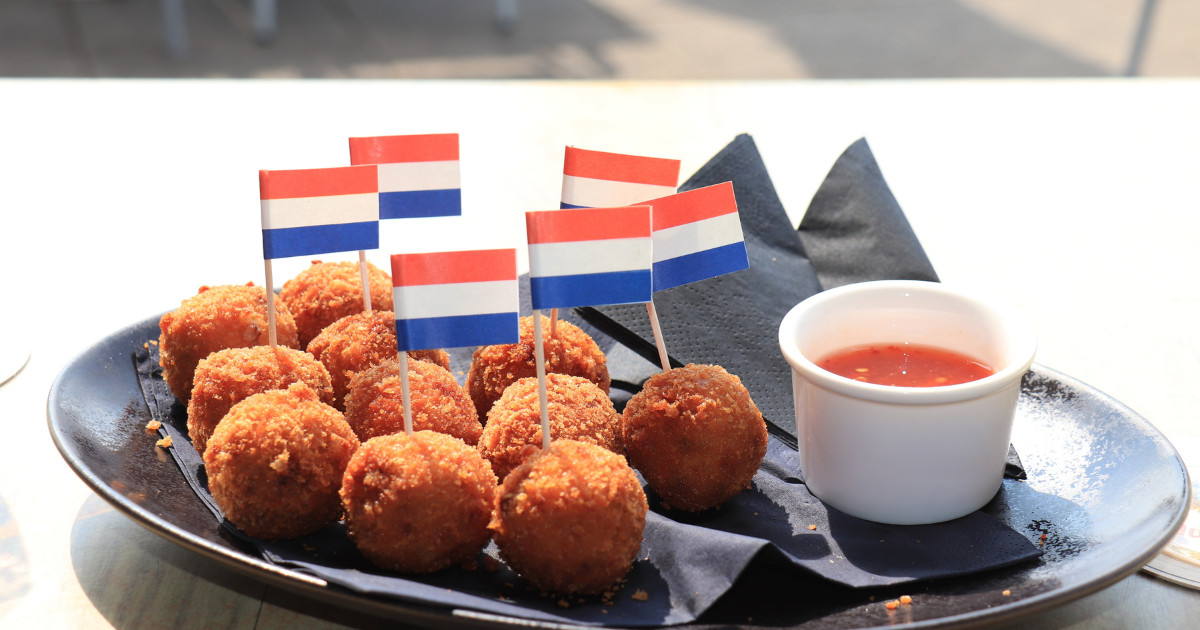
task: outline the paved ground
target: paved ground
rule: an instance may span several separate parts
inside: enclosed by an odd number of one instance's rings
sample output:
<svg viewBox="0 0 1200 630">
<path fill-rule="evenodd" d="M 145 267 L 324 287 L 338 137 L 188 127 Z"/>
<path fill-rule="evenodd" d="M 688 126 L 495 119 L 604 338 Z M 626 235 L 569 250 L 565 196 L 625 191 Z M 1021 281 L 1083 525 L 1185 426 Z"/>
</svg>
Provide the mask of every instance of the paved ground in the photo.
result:
<svg viewBox="0 0 1200 630">
<path fill-rule="evenodd" d="M 251 0 L 183 0 L 189 48 L 186 57 L 174 59 L 165 40 L 163 0 L 0 0 L 0 76 L 125 77 L 244 77 L 714 79 L 1111 76 L 1126 75 L 1147 0 L 514 0 L 519 14 L 511 33 L 495 26 L 493 0 L 278 0 L 277 34 L 270 43 L 258 44 L 251 23 Z M 1149 0 L 1153 8 L 1138 73 L 1147 76 L 1200 76 L 1200 0 Z"/>
</svg>

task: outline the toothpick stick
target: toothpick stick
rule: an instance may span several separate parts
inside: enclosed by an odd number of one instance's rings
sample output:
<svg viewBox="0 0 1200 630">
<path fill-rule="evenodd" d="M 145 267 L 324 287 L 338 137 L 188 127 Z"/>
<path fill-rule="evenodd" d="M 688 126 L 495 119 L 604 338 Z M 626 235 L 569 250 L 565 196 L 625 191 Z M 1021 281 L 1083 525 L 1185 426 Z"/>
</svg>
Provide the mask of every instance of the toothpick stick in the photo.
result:
<svg viewBox="0 0 1200 630">
<path fill-rule="evenodd" d="M 408 435 L 413 434 L 412 419 L 412 415 L 407 351 L 400 350 L 398 355 L 400 371 L 404 431 Z"/>
<path fill-rule="evenodd" d="M 550 316 L 550 336 L 555 337 L 557 332 L 558 312 L 558 308 L 552 308 Z"/>
<path fill-rule="evenodd" d="M 370 291 L 368 268 L 364 249 L 358 251 L 364 311 L 368 312 L 372 312 L 372 297 Z"/>
<path fill-rule="evenodd" d="M 663 372 L 671 370 L 670 362 L 655 307 L 653 301 L 646 302 L 646 306 L 661 364 Z"/>
<path fill-rule="evenodd" d="M 265 290 L 267 307 L 269 344 L 273 349 L 277 344 L 275 304 L 273 289 L 273 276 L 271 259 L 265 259 Z"/>
<path fill-rule="evenodd" d="M 549 449 L 551 440 L 549 422 L 547 388 L 544 355 L 544 347 L 541 317 L 541 310 L 533 309 L 535 350 L 535 362 L 539 388 L 539 400 L 540 418 L 542 433 L 542 450 Z"/>
</svg>

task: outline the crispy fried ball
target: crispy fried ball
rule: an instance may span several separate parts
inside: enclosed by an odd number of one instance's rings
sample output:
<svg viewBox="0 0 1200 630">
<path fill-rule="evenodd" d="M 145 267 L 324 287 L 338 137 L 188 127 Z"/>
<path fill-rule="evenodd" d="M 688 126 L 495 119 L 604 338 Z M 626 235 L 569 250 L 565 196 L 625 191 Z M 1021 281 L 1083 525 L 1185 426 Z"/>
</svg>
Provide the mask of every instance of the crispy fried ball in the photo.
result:
<svg viewBox="0 0 1200 630">
<path fill-rule="evenodd" d="M 272 540 L 292 538 L 316 532 L 338 521 L 343 513 L 338 494 L 346 466 L 360 443 L 340 412 L 321 402 L 316 393 L 300 382 L 282 390 L 273 390 L 253 395 L 233 406 L 217 426 L 203 455 L 210 492 L 227 519 L 249 536 Z"/>
<path fill-rule="evenodd" d="M 473 446 L 478 442 L 482 429 L 473 405 L 465 390 L 446 369 L 425 361 L 408 361 L 413 431 L 430 430 L 456 437 Z M 356 374 L 351 380 L 345 402 L 347 420 L 361 440 L 403 431 L 403 399 L 398 359 L 391 359 Z"/>
<path fill-rule="evenodd" d="M 596 445 L 570 440 L 554 441 L 548 450 L 538 452 L 505 478 L 497 495 L 490 529 L 505 562 L 539 589 L 562 594 L 595 594 L 605 591 L 627 575 L 640 549 L 648 506 L 646 498 L 635 474 L 622 457 Z"/>
<path fill-rule="evenodd" d="M 667 507 L 690 511 L 700 511 L 720 505 L 748 487 L 766 454 L 767 434 L 763 417 L 738 377 L 730 374 L 720 366 L 692 364 L 653 375 L 627 404 L 622 415 L 623 442 L 631 465 L 642 473 L 650 487 L 660 496 Z"/>
<path fill-rule="evenodd" d="M 346 316 L 363 311 L 361 268 L 356 262 L 324 262 L 314 259 L 311 266 L 283 284 L 279 297 L 288 307 L 296 322 L 300 347 L 304 347 L 328 325 Z M 373 310 L 392 311 L 392 282 L 389 274 L 368 262 L 368 281 Z"/>
<path fill-rule="evenodd" d="M 623 454 L 620 435 L 620 417 L 607 394 L 586 378 L 559 374 L 546 374 L 550 429 L 552 440 L 569 439 L 592 443 L 618 454 Z M 540 448 L 542 441 L 538 382 L 536 377 L 522 378 L 509 386 L 488 413 L 488 420 L 478 445 L 480 451 L 491 463 L 498 476 L 503 478 L 536 450 L 529 446 Z"/>
<path fill-rule="evenodd" d="M 532 317 L 523 317 L 520 321 L 520 341 L 514 344 L 483 346 L 475 351 L 467 378 L 467 386 L 482 423 L 487 421 L 487 413 L 509 385 L 519 379 L 536 375 L 534 329 Z M 584 377 L 596 384 L 605 393 L 609 392 L 610 378 L 604 353 L 590 336 L 577 326 L 562 320 L 558 320 L 554 336 L 550 335 L 549 318 L 542 316 L 546 373 L 558 373 Z"/>
<path fill-rule="evenodd" d="M 397 355 L 397 343 L 394 311 L 373 311 L 346 316 L 323 329 L 307 346 L 307 350 L 323 364 L 331 374 L 334 391 L 334 407 L 343 410 L 351 379 L 355 373 L 369 368 Z M 409 358 L 432 362 L 449 370 L 449 355 L 443 350 L 408 351 Z"/>
<path fill-rule="evenodd" d="M 381 568 L 412 573 L 426 573 L 465 563 L 474 559 L 491 538 L 488 529 L 497 480 L 489 465 L 473 448 L 456 438 L 431 431 L 417 431 L 410 435 L 401 433 L 373 438 L 363 443 L 346 468 L 340 493 L 349 537 L 366 558 Z"/>
<path fill-rule="evenodd" d="M 269 344 L 269 334 L 265 290 L 250 283 L 243 285 L 202 286 L 197 295 L 183 300 L 179 308 L 162 316 L 160 323 L 159 351 L 164 380 L 179 401 L 185 404 L 190 398 L 196 364 L 213 352 L 226 348 L 245 347 Z M 275 297 L 277 345 L 299 349 L 295 322 L 286 306 Z"/>
<path fill-rule="evenodd" d="M 284 389 L 292 383 L 302 382 L 315 392 L 322 403 L 331 404 L 333 397 L 331 378 L 326 368 L 307 352 L 285 347 L 256 346 L 249 348 L 232 348 L 218 351 L 201 360 L 196 368 L 191 397 L 187 406 L 187 425 L 190 439 L 197 452 L 203 453 L 208 440 L 216 426 L 233 405 L 255 394 L 276 389 Z"/>
</svg>

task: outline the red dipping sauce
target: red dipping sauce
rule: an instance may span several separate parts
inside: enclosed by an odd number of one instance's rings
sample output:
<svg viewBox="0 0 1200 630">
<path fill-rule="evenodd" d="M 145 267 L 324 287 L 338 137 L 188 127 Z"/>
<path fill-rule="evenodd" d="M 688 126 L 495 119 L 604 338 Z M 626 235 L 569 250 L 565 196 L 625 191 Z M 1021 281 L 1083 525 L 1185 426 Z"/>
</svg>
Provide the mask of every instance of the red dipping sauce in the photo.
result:
<svg viewBox="0 0 1200 630">
<path fill-rule="evenodd" d="M 930 387 L 950 385 L 974 381 L 993 374 L 994 370 L 982 362 L 963 354 L 930 346 L 906 344 L 878 344 L 864 347 L 854 347 L 832 353 L 816 362 L 821 368 L 844 377 L 875 384 L 908 387 Z"/>
</svg>

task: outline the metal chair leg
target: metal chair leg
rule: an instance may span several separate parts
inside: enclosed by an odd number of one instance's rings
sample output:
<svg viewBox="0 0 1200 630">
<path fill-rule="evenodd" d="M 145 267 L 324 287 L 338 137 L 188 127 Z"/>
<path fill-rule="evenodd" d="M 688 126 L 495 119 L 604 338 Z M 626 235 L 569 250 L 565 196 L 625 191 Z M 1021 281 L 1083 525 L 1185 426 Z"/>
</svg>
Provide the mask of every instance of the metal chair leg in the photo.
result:
<svg viewBox="0 0 1200 630">
<path fill-rule="evenodd" d="M 189 48 L 188 34 L 183 0 L 162 0 L 165 38 L 168 51 L 173 60 L 183 60 L 188 56 Z"/>
<path fill-rule="evenodd" d="M 253 10 L 252 23 L 256 38 L 259 44 L 268 44 L 274 39 L 277 29 L 277 13 L 276 0 L 253 0 Z"/>
<path fill-rule="evenodd" d="M 1157 1 L 1153 0 L 1144 0 L 1142 15 L 1138 26 L 1125 75 L 1131 77 L 1139 75 L 1144 51 Z"/>
<path fill-rule="evenodd" d="M 514 31 L 517 23 L 518 15 L 518 9 L 517 0 L 495 0 L 495 7 L 494 18 L 497 26 L 503 33 L 510 33 Z"/>
</svg>

